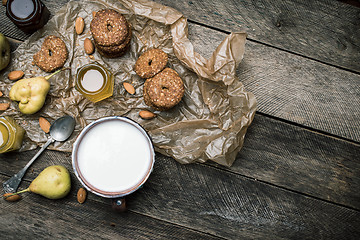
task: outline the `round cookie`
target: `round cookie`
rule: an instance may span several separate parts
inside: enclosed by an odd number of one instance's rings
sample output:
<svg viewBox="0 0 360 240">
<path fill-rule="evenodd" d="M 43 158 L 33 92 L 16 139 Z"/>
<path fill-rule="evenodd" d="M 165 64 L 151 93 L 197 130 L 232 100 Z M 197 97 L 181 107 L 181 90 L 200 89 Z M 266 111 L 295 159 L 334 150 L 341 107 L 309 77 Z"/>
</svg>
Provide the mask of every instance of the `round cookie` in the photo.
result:
<svg viewBox="0 0 360 240">
<path fill-rule="evenodd" d="M 151 107 L 156 110 L 160 111 L 164 111 L 167 109 L 157 107 L 154 105 L 152 103 L 147 93 L 147 86 L 146 88 L 144 84 L 143 92 L 143 96 L 145 104 Z M 145 81 L 145 85 L 147 82 L 149 81 Z"/>
<path fill-rule="evenodd" d="M 100 54 L 106 57 L 112 58 L 122 56 L 128 49 L 129 48 L 132 34 L 131 29 L 129 29 L 129 33 L 127 37 L 124 41 L 124 42 L 119 45 L 113 46 L 104 46 L 98 45 L 95 41 L 95 45 Z"/>
<path fill-rule="evenodd" d="M 142 54 L 137 60 L 135 64 L 134 70 L 140 77 L 145 78 L 151 78 L 164 69 L 167 64 L 168 59 L 168 55 L 163 51 L 160 49 L 150 49 Z"/>
<path fill-rule="evenodd" d="M 46 37 L 42 45 L 40 50 L 33 57 L 34 63 L 44 71 L 47 72 L 51 72 L 57 69 L 62 67 L 65 63 L 67 59 L 68 55 L 68 52 L 65 44 L 63 40 L 58 37 L 51 35 L 47 37 Z"/>
<path fill-rule="evenodd" d="M 166 68 L 152 78 L 146 80 L 144 86 L 144 97 L 145 103 L 154 107 L 158 109 L 165 110 L 172 108 L 180 102 L 184 94 L 184 85 L 182 80 L 176 71 L 170 68 Z"/>
<path fill-rule="evenodd" d="M 97 12 L 95 16 L 92 20 L 90 24 L 90 30 L 95 41 L 98 45 L 103 46 L 114 46 L 122 44 L 129 35 L 129 26 L 126 19 L 123 15 L 112 9 L 104 9 Z"/>
</svg>

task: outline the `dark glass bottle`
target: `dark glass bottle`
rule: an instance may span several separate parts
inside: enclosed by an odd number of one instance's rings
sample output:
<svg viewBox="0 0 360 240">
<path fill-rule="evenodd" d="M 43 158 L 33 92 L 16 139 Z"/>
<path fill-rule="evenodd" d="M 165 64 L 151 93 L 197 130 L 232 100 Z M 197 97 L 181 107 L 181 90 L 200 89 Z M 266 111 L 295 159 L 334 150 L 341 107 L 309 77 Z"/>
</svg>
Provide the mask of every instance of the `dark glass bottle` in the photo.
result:
<svg viewBox="0 0 360 240">
<path fill-rule="evenodd" d="M 46 6 L 39 0 L 8 0 L 6 6 L 6 13 L 9 18 L 18 28 L 27 33 L 31 33 L 41 28 L 46 24 L 49 19 L 50 13 Z"/>
</svg>

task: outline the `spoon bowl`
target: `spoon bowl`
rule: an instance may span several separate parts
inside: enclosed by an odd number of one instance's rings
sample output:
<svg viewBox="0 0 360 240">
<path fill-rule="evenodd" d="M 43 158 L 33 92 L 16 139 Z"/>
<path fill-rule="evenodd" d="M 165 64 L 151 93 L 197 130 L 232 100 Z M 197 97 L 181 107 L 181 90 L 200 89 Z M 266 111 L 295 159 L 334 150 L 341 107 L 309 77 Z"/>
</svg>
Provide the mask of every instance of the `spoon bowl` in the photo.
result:
<svg viewBox="0 0 360 240">
<path fill-rule="evenodd" d="M 73 117 L 69 116 L 64 116 L 59 118 L 51 125 L 50 130 L 50 135 L 53 139 L 57 141 L 62 141 L 60 142 L 67 140 L 71 135 L 75 127 L 75 121 Z"/>
<path fill-rule="evenodd" d="M 56 141 L 65 141 L 70 137 L 74 130 L 76 122 L 74 118 L 70 116 L 64 116 L 59 118 L 54 121 L 50 128 L 50 136 L 48 140 L 36 154 L 26 165 L 25 167 L 7 181 L 3 183 L 4 192 L 7 193 L 16 191 L 21 182 L 21 180 L 27 170 L 30 166 L 45 149 L 52 143 Z"/>
</svg>

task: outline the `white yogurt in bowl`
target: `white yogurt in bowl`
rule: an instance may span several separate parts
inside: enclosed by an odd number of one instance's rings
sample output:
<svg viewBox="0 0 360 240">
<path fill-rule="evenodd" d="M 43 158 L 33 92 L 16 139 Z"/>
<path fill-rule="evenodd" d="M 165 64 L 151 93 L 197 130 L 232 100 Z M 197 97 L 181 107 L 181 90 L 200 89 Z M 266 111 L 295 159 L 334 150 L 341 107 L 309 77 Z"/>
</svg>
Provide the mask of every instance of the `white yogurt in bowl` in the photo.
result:
<svg viewBox="0 0 360 240">
<path fill-rule="evenodd" d="M 127 195 L 137 190 L 148 178 L 152 170 L 155 159 L 154 149 L 150 138 L 144 129 L 137 123 L 127 118 L 121 117 L 106 117 L 98 120 L 85 127 L 78 137 L 74 144 L 72 155 L 72 162 L 75 174 L 83 185 L 90 191 L 98 195 L 111 198 L 122 197 Z"/>
</svg>

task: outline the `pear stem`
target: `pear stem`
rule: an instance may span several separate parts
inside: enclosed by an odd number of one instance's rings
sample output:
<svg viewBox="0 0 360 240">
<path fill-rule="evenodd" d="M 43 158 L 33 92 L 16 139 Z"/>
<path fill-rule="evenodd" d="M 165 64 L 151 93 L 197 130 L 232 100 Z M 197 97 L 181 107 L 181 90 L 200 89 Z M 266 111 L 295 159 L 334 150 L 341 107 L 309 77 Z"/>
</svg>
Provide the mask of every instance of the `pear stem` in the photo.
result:
<svg viewBox="0 0 360 240">
<path fill-rule="evenodd" d="M 60 69 L 49 75 L 44 78 L 47 80 L 48 80 L 53 76 L 58 73 L 64 70 L 71 69 L 69 68 L 63 68 L 61 69 Z"/>
<path fill-rule="evenodd" d="M 30 188 L 26 188 L 28 189 L 25 189 L 15 193 L 13 193 L 3 198 L 5 199 L 14 195 L 16 195 L 26 192 L 31 192 Z"/>
</svg>

